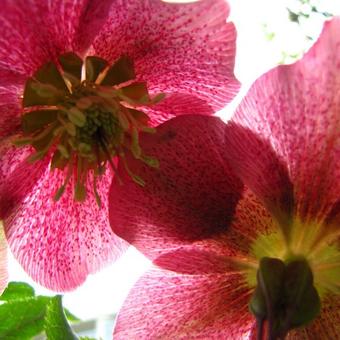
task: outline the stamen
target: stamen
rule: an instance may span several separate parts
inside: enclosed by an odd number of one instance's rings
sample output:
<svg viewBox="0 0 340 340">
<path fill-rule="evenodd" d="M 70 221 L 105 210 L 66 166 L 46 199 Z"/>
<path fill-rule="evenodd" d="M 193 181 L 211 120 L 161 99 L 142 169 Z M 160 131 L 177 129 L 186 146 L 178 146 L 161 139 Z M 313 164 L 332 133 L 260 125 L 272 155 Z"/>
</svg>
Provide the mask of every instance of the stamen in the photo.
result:
<svg viewBox="0 0 340 340">
<path fill-rule="evenodd" d="M 54 201 L 58 201 L 61 197 L 65 190 L 66 186 L 68 183 L 71 177 L 73 169 L 73 162 L 71 157 L 71 160 L 68 166 L 68 169 L 67 174 L 65 180 L 63 184 L 57 191 L 54 196 Z"/>
<path fill-rule="evenodd" d="M 51 170 L 59 169 L 63 171 L 67 166 L 67 175 L 64 183 L 57 191 L 53 199 L 58 200 L 62 195 L 72 175 L 75 176 L 74 197 L 76 201 L 84 201 L 86 197 L 86 182 L 88 173 L 93 171 L 93 191 L 98 205 L 102 205 L 97 189 L 97 177 L 105 173 L 105 164 L 109 164 L 118 180 L 121 183 L 113 158 L 117 157 L 122 161 L 126 172 L 138 184 L 144 186 L 146 182 L 131 171 L 125 156 L 129 152 L 135 158 L 154 168 L 159 166 L 157 159 L 144 154 L 139 143 L 140 132 L 154 133 L 155 129 L 149 126 L 149 117 L 141 111 L 134 109 L 140 105 L 152 105 L 162 99 L 164 95 L 160 94 L 151 99 L 145 83 L 134 81 L 135 75 L 132 61 L 126 56 L 122 56 L 110 67 L 105 60 L 95 56 L 87 57 L 84 63 L 75 53 L 66 53 L 58 57 L 59 63 L 58 68 L 54 63 L 49 62 L 42 66 L 26 84 L 23 99 L 24 112 L 22 117 L 24 137 L 14 142 L 18 146 L 31 144 L 37 152 L 28 159 L 32 162 L 51 154 Z M 34 112 L 30 107 L 38 108 Z"/>
</svg>

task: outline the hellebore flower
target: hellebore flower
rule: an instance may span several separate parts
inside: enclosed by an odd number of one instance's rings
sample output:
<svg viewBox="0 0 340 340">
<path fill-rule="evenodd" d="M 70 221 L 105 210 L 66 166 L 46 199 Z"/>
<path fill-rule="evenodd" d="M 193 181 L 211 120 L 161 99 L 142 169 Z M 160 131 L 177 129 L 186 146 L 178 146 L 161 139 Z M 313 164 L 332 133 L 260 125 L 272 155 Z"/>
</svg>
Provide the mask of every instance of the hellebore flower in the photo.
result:
<svg viewBox="0 0 340 340">
<path fill-rule="evenodd" d="M 107 195 L 113 172 L 119 160 L 131 178 L 143 186 L 143 179 L 131 171 L 125 157 L 129 152 L 138 160 L 152 167 L 158 167 L 157 159 L 141 150 L 138 139 L 141 132 L 153 133 L 155 125 L 177 115 L 192 113 L 211 114 L 225 105 L 235 94 L 239 85 L 233 74 L 236 35 L 234 25 L 226 22 L 229 12 L 228 4 L 221 0 L 207 0 L 192 4 L 170 4 L 158 0 L 52 1 L 9 1 L 1 1 L 0 28 L 1 37 L 0 52 L 0 157 L 0 214 L 11 250 L 27 272 L 42 285 L 55 290 L 70 290 L 81 284 L 89 273 L 99 270 L 102 265 L 116 258 L 126 247 L 126 243 L 112 234 L 107 215 Z"/>
<path fill-rule="evenodd" d="M 160 159 L 161 164 L 159 172 L 137 164 L 132 167 L 134 171 L 142 169 L 143 177 L 153 182 L 143 191 L 130 181 L 129 187 L 124 189 L 124 197 L 119 195 L 121 190 L 114 182 L 110 190 L 110 221 L 114 231 L 154 260 L 156 266 L 139 280 L 130 293 L 119 314 L 115 330 L 115 339 L 283 339 L 337 339 L 339 335 L 340 307 L 340 251 L 339 247 L 340 205 L 340 38 L 340 18 L 327 22 L 318 41 L 301 60 L 292 65 L 279 66 L 265 74 L 255 82 L 226 126 L 215 117 L 184 116 L 175 118 L 157 127 L 158 134 L 141 138 L 142 148 Z M 121 227 L 121 220 L 125 220 L 125 229 Z"/>
</svg>

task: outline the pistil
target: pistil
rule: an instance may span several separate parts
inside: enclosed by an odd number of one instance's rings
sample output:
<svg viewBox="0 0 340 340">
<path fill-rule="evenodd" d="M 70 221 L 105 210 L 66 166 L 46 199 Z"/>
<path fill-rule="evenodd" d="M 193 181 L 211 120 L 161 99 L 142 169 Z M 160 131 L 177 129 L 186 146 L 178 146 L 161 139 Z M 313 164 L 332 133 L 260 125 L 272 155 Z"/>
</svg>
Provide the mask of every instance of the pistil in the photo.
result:
<svg viewBox="0 0 340 340">
<path fill-rule="evenodd" d="M 288 263 L 285 263 L 279 259 L 265 257 L 261 259 L 259 268 L 257 274 L 257 286 L 250 304 L 250 309 L 257 319 L 258 331 L 258 339 L 263 339 L 263 326 L 267 321 L 267 340 L 284 339 L 291 329 L 305 325 L 315 318 L 320 313 L 320 299 L 314 284 L 312 272 L 306 260 L 302 259 L 297 259 Z"/>
</svg>

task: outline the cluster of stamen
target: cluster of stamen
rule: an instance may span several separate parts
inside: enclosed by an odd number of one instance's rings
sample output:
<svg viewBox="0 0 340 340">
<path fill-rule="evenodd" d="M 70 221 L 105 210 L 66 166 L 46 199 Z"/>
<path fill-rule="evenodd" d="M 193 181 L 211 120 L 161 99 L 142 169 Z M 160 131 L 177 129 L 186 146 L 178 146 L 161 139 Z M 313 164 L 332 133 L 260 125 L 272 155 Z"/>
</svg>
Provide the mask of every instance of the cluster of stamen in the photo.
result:
<svg viewBox="0 0 340 340">
<path fill-rule="evenodd" d="M 23 100 L 24 111 L 22 117 L 23 138 L 18 139 L 15 144 L 19 146 L 24 145 L 32 145 L 36 151 L 28 160 L 32 162 L 41 159 L 47 155 L 51 156 L 51 170 L 57 169 L 65 171 L 65 181 L 57 190 L 54 197 L 56 201 L 61 197 L 70 179 L 74 176 L 74 196 L 77 201 L 83 201 L 86 197 L 86 182 L 89 172 L 93 173 L 94 193 L 99 206 L 100 200 L 96 186 L 96 178 L 104 173 L 108 163 L 118 177 L 114 160 L 116 157 L 123 162 L 125 169 L 131 178 L 140 185 L 144 185 L 143 179 L 131 171 L 126 160 L 126 155 L 129 151 L 134 157 L 153 167 L 158 167 L 158 160 L 144 154 L 139 144 L 139 132 L 147 132 L 152 133 L 156 130 L 149 126 L 149 117 L 143 112 L 137 109 L 140 106 L 151 105 L 156 103 L 163 98 L 162 94 L 150 99 L 145 82 L 134 82 L 135 74 L 133 65 L 129 57 L 123 56 L 111 66 L 103 59 L 94 56 L 86 58 L 84 63 L 75 53 L 67 53 L 59 57 L 59 64 L 49 62 L 43 65 L 26 83 Z"/>
</svg>

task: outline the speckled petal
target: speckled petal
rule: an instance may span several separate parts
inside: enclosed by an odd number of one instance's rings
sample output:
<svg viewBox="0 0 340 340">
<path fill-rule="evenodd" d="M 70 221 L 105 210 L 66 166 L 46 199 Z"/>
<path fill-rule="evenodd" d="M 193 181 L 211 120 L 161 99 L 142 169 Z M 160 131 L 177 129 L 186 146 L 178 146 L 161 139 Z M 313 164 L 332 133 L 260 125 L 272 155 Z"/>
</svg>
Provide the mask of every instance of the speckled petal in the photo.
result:
<svg viewBox="0 0 340 340">
<path fill-rule="evenodd" d="M 108 11 L 112 1 L 110 0 L 96 0 L 92 1 L 82 0 L 76 0 L 66 1 L 62 0 L 46 1 L 32 0 L 28 1 L 24 0 L 1 0 L 0 25 L 0 67 L 7 68 L 25 75 L 30 75 L 42 64 L 47 61 L 56 58 L 57 55 L 65 51 L 75 50 L 81 52 L 87 48 L 100 28 L 101 28 L 107 17 Z"/>
<path fill-rule="evenodd" d="M 87 182 L 87 187 L 89 191 L 88 197 L 84 203 L 75 202 L 70 184 L 59 201 L 54 203 L 53 198 L 56 191 L 63 183 L 65 175 L 59 171 L 51 172 L 46 166 L 40 177 L 25 198 L 6 214 L 4 223 L 7 239 L 12 252 L 27 272 L 36 281 L 50 289 L 58 291 L 65 291 L 73 289 L 80 285 L 86 278 L 88 274 L 98 271 L 105 264 L 115 259 L 126 247 L 126 243 L 112 234 L 107 215 L 107 194 L 111 175 L 108 173 L 97 182 L 97 188 L 102 200 L 102 208 L 99 208 L 92 193 L 93 184 L 90 178 Z M 5 195 L 11 193 L 11 189 L 16 192 L 21 190 L 21 181 L 18 177 L 16 181 L 6 180 L 6 185 L 0 196 L 3 200 Z"/>
<path fill-rule="evenodd" d="M 7 138 L 0 143 L 0 202 L 0 219 L 4 219 L 11 214 L 32 190 L 44 171 L 45 171 L 48 164 L 48 160 L 43 160 L 33 164 L 26 161 L 26 158 L 32 154 L 33 150 L 31 147 L 26 147 L 18 148 L 14 146 L 12 142 L 15 137 L 13 138 Z"/>
<path fill-rule="evenodd" d="M 258 235 L 274 231 L 274 227 L 273 220 L 268 212 L 252 193 L 247 188 L 243 193 L 242 197 L 238 202 L 236 206 L 233 218 L 232 223 L 221 232 L 215 234 L 208 238 L 198 240 L 193 243 L 180 246 L 171 253 L 177 256 L 171 256 L 171 261 L 157 261 L 157 265 L 165 269 L 185 274 L 201 274 L 220 273 L 224 271 L 233 263 L 239 262 L 246 263 L 245 270 L 248 273 L 252 272 L 255 279 L 258 261 L 253 252 L 252 246 Z M 192 257 L 200 257 L 201 266 L 193 267 L 198 272 L 192 272 L 191 262 L 187 260 Z"/>
<path fill-rule="evenodd" d="M 224 149 L 224 124 L 219 118 L 196 115 L 185 115 L 173 119 L 159 126 L 155 135 L 146 134 L 141 137 L 141 146 L 146 155 L 156 157 L 160 163 L 160 169 L 155 169 L 129 158 L 128 163 L 132 171 L 143 178 L 145 182 L 145 187 L 139 186 L 128 177 L 120 164 L 120 173 L 124 185 L 119 185 L 115 179 L 110 190 L 110 223 L 115 233 L 128 241 L 152 258 L 157 257 L 157 252 L 206 238 L 227 228 L 233 216 L 235 207 L 241 195 L 243 187 L 239 180 L 234 176 L 225 160 Z"/>
<path fill-rule="evenodd" d="M 291 214 L 292 206 L 303 220 L 324 220 L 339 200 L 340 184 L 340 148 L 340 17 L 326 23 L 320 39 L 301 60 L 292 65 L 280 66 L 269 72 L 256 81 L 239 107 L 226 132 L 226 152 L 235 170 L 249 187 L 270 207 L 270 201 L 274 209 L 282 210 L 277 215 L 282 213 Z M 292 204 L 292 195 L 296 201 Z"/>
<path fill-rule="evenodd" d="M 3 227 L 1 221 L 0 224 L 0 296 L 5 288 L 6 288 L 8 280 L 7 261 L 7 244 L 3 230 Z"/>
<path fill-rule="evenodd" d="M 0 139 L 8 137 L 15 134 L 19 131 L 21 122 L 20 117 L 22 108 L 21 107 L 21 97 L 23 92 L 23 88 L 26 78 L 22 75 L 9 69 L 2 68 L 0 61 Z"/>
<path fill-rule="evenodd" d="M 156 126 L 176 116 L 187 114 L 192 114 L 211 115 L 215 112 L 210 105 L 205 101 L 191 94 L 174 93 L 172 94 L 165 94 L 165 98 L 157 104 L 146 107 L 140 108 L 146 113 L 147 113 L 150 119 L 150 125 Z"/>
<path fill-rule="evenodd" d="M 251 293 L 245 284 L 242 276 L 237 272 L 228 272 L 205 275 L 182 275 L 169 271 L 165 271 L 155 268 L 144 275 L 132 289 L 119 314 L 114 333 L 114 339 L 120 340 L 131 339 L 149 340 L 158 339 L 212 339 L 216 340 L 223 339 L 240 339 L 247 336 L 253 324 L 253 320 L 248 310 L 247 304 Z M 199 257 L 195 258 L 189 257 L 187 263 L 195 271 L 194 267 L 201 266 Z M 161 261 L 171 261 L 172 254 L 168 254 Z"/>
<path fill-rule="evenodd" d="M 151 92 L 182 93 L 195 95 L 207 102 L 216 110 L 221 108 L 234 97 L 239 87 L 239 83 L 235 78 L 233 72 L 234 65 L 236 32 L 233 24 L 226 22 L 229 12 L 229 6 L 225 0 L 205 0 L 193 3 L 168 3 L 158 0 L 116 0 L 111 9 L 108 22 L 96 39 L 94 45 L 94 53 L 112 62 L 116 60 L 123 54 L 127 54 L 134 61 L 138 78 L 147 82 Z"/>
</svg>

